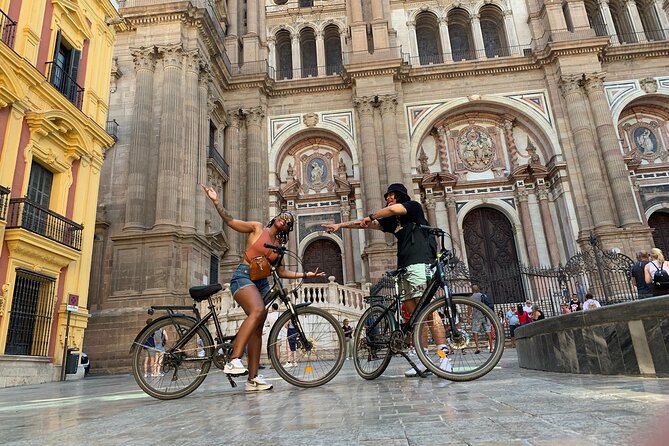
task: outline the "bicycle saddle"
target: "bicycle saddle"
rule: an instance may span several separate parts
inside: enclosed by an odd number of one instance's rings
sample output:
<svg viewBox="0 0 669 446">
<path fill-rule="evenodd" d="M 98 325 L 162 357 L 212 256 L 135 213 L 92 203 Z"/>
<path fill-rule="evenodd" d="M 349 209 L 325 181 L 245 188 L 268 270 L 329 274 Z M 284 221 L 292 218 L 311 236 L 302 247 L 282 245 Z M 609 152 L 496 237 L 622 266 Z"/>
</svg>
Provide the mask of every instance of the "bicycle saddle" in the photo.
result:
<svg viewBox="0 0 669 446">
<path fill-rule="evenodd" d="M 219 283 L 209 285 L 195 286 L 190 288 L 189 291 L 191 298 L 198 302 L 202 301 L 221 290 L 223 286 Z"/>
</svg>

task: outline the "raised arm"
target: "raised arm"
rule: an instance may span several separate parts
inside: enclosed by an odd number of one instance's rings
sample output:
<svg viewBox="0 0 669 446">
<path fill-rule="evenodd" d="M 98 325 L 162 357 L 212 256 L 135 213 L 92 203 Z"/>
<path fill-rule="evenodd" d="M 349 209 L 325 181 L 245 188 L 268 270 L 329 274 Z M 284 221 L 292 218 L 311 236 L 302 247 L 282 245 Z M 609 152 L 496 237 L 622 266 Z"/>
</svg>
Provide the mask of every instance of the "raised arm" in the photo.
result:
<svg viewBox="0 0 669 446">
<path fill-rule="evenodd" d="M 340 229 L 381 229 L 381 226 L 375 220 L 374 224 L 368 226 L 368 227 L 364 228 L 361 226 L 362 220 L 356 220 L 354 221 L 348 221 L 340 223 L 325 224 L 321 225 L 326 229 L 326 232 L 331 233 L 337 232 Z"/>
<path fill-rule="evenodd" d="M 372 228 L 381 229 L 381 226 L 379 225 L 377 220 L 383 218 L 399 215 L 403 215 L 407 214 L 407 208 L 402 204 L 393 204 L 395 205 L 388 206 L 377 211 L 371 213 L 366 217 L 361 220 L 360 226 L 364 228 L 370 227 Z"/>
<path fill-rule="evenodd" d="M 258 222 L 250 222 L 234 218 L 218 201 L 216 192 L 213 188 L 200 184 L 202 188 L 214 205 L 225 224 L 234 230 L 241 233 L 250 233 L 262 230 L 262 224 Z"/>
</svg>

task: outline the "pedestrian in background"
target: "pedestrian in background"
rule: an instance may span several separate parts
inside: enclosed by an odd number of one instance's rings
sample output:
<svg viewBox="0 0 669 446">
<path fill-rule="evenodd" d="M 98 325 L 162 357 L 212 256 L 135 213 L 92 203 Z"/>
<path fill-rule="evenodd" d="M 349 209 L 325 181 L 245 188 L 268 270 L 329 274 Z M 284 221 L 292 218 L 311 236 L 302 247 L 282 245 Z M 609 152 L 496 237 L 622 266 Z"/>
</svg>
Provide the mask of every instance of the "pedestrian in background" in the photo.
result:
<svg viewBox="0 0 669 446">
<path fill-rule="evenodd" d="M 346 356 L 346 360 L 353 358 L 353 340 L 352 336 L 353 332 L 353 327 L 349 325 L 349 319 L 344 319 L 342 328 L 344 333 L 346 350 L 345 348 Z"/>
<path fill-rule="evenodd" d="M 592 310 L 601 307 L 601 304 L 594 297 L 591 293 L 587 293 L 585 296 L 586 300 L 583 304 L 583 309 L 584 311 L 588 310 Z"/>
<path fill-rule="evenodd" d="M 631 282 L 637 289 L 639 299 L 642 299 L 652 297 L 653 293 L 650 285 L 645 282 L 645 267 L 648 263 L 648 253 L 641 251 L 637 253 L 637 262 L 633 266 L 631 270 Z"/>
<path fill-rule="evenodd" d="M 580 311 L 582 310 L 582 306 L 576 293 L 573 293 L 570 301 L 568 304 L 569 312 L 574 313 L 572 312 Z"/>
</svg>

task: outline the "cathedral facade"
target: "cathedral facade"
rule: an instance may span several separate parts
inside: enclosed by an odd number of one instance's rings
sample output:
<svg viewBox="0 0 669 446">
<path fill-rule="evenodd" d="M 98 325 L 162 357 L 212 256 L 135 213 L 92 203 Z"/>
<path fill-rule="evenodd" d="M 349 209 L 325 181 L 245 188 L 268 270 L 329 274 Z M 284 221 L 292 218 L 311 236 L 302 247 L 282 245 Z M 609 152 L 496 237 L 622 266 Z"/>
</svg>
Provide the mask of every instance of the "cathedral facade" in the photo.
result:
<svg viewBox="0 0 669 446">
<path fill-rule="evenodd" d="M 91 316 L 85 344 L 94 364 L 107 371 L 127 367 L 127 348 L 145 321 L 149 304 L 186 304 L 189 286 L 214 281 L 226 282 L 243 253 L 245 239 L 225 228 L 197 184 L 205 183 L 216 188 L 230 214 L 242 219 L 264 221 L 286 208 L 297 216 L 289 246 L 304 262 L 289 267 L 325 270 L 338 284 L 361 287 L 395 265 L 392 238 L 380 233 L 354 231 L 326 234 L 321 224 L 360 218 L 384 206 L 383 194 L 389 184 L 401 181 L 424 208 L 430 224 L 449 230 L 451 249 L 472 268 L 492 269 L 504 265 L 556 266 L 564 263 L 594 236 L 604 247 L 629 254 L 655 246 L 669 249 L 669 124 L 669 4 L 656 0 L 472 0 L 193 0 L 189 1 L 125 0 L 119 6 L 128 30 L 117 33 L 108 116 L 120 124 L 118 143 L 107 152 L 102 174 L 90 292 Z"/>
</svg>

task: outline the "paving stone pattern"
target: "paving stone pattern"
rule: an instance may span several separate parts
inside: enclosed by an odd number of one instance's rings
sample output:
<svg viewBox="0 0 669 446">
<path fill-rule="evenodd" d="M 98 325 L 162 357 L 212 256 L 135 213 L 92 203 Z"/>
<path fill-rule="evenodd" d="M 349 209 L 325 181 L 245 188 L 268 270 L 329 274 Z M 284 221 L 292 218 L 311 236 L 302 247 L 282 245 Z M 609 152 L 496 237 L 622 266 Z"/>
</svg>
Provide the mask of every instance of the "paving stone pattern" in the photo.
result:
<svg viewBox="0 0 669 446">
<path fill-rule="evenodd" d="M 385 375 L 374 381 L 366 381 L 358 377 L 350 360 L 330 384 L 314 389 L 300 389 L 285 383 L 271 370 L 263 370 L 275 387 L 273 391 L 257 394 L 245 393 L 242 379 L 238 388 L 232 389 L 220 372 L 214 372 L 194 394 L 177 401 L 159 401 L 143 394 L 129 375 L 90 377 L 79 381 L 0 389 L 0 443 L 14 445 L 75 444 L 118 445 L 347 445 L 555 445 L 559 446 L 649 444 L 652 437 L 660 438 L 660 424 L 668 425 L 669 379 L 616 376 L 572 375 L 519 369 L 515 350 L 508 349 L 497 369 L 482 379 L 467 383 L 454 383 L 436 378 L 403 378 L 406 361 L 395 358 Z"/>
</svg>

